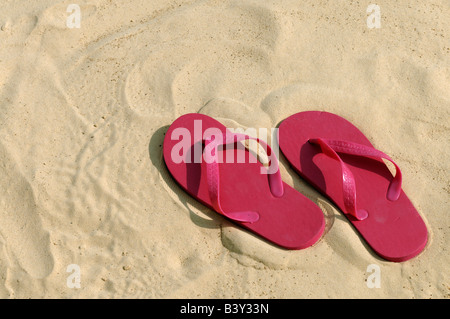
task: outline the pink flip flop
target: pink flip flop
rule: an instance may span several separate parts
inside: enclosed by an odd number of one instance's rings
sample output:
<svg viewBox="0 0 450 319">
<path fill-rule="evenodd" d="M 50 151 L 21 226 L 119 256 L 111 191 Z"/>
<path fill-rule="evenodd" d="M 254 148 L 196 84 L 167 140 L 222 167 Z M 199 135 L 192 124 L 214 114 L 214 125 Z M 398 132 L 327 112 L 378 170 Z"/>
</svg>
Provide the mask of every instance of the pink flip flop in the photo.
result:
<svg viewBox="0 0 450 319">
<path fill-rule="evenodd" d="M 402 178 L 401 171 L 389 156 L 375 149 L 363 133 L 348 121 L 334 114 L 323 112 L 310 111 L 295 114 L 287 118 L 279 125 L 279 147 L 293 168 L 306 180 L 335 203 L 344 213 L 361 235 L 377 254 L 387 260 L 398 262 L 407 260 L 419 254 L 424 248 L 427 242 L 427 229 L 421 217 L 401 188 Z M 382 158 L 394 163 L 396 170 L 394 178 Z"/>
<path fill-rule="evenodd" d="M 325 223 L 322 211 L 310 200 L 282 181 L 276 156 L 269 146 L 262 141 L 243 134 L 231 133 L 223 124 L 208 116 L 194 113 L 181 116 L 169 127 L 164 140 L 163 151 L 165 163 L 172 176 L 185 191 L 202 203 L 237 224 L 282 247 L 289 249 L 303 249 L 312 245 L 319 239 L 323 232 Z M 252 153 L 239 142 L 250 139 L 255 140 L 264 147 L 269 158 L 269 169 L 261 164 Z"/>
</svg>

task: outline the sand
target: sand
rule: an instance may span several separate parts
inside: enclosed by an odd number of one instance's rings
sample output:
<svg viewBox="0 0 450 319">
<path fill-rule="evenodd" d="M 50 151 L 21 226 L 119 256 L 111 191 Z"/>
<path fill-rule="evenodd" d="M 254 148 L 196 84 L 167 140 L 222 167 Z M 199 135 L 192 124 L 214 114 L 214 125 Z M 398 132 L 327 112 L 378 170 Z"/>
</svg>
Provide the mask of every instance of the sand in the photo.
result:
<svg viewBox="0 0 450 319">
<path fill-rule="evenodd" d="M 367 1 L 200 1 L 137 1 L 78 0 L 81 16 L 77 29 L 76 11 L 66 9 L 75 1 L 36 0 L 0 0 L 0 187 L 0 298 L 449 298 L 449 225 L 450 37 L 450 1 L 427 1 L 424 5 L 408 1 L 378 1 L 381 17 L 379 28 L 368 28 Z M 330 111 L 344 117 L 361 129 L 375 146 L 391 156 L 400 166 L 404 175 L 403 188 L 427 224 L 430 237 L 426 248 L 418 257 L 403 263 L 386 262 L 373 253 L 339 210 L 292 171 L 283 157 L 280 157 L 283 180 L 318 204 L 325 214 L 326 228 L 323 237 L 312 247 L 299 251 L 282 250 L 239 228 L 188 196 L 172 179 L 162 161 L 162 143 L 167 127 L 180 115 L 194 111 L 212 116 L 231 128 L 274 128 L 290 114 L 308 110 Z M 379 273 L 378 283 L 372 279 Z"/>
</svg>

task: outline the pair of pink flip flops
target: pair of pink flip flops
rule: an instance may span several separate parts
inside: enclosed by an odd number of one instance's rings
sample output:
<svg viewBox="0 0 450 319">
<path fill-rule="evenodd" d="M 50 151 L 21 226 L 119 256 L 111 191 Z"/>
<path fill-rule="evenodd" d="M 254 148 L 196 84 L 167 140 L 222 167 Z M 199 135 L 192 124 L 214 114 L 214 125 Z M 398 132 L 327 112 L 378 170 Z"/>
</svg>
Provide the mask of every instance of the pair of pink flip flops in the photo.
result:
<svg viewBox="0 0 450 319">
<path fill-rule="evenodd" d="M 322 211 L 309 199 L 282 181 L 277 158 L 268 145 L 258 139 L 242 134 L 231 133 L 223 124 L 208 116 L 200 114 L 186 114 L 175 120 L 166 133 L 164 144 L 164 159 L 168 169 L 179 185 L 193 197 L 237 224 L 282 247 L 289 249 L 304 249 L 316 243 L 323 233 L 325 222 Z M 427 229 L 421 217 L 401 188 L 402 178 L 400 170 L 390 157 L 375 148 L 359 129 L 343 118 L 332 113 L 311 111 L 294 114 L 279 124 L 278 144 L 286 159 L 298 174 L 337 205 L 373 250 L 384 259 L 399 262 L 411 259 L 423 250 L 427 242 Z M 239 142 L 245 140 L 254 140 L 264 147 L 270 160 L 269 168 L 256 160 L 254 154 Z M 391 160 L 396 170 L 394 177 L 382 159 Z"/>
</svg>

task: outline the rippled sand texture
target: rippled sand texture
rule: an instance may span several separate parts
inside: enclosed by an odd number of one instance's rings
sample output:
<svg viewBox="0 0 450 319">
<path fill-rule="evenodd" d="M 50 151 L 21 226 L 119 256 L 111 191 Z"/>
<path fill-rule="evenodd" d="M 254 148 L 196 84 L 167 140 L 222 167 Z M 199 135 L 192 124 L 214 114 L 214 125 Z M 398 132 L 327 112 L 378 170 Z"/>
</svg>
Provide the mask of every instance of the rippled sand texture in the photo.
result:
<svg viewBox="0 0 450 319">
<path fill-rule="evenodd" d="M 80 1 L 81 28 L 67 28 L 68 5 L 76 1 L 0 1 L 0 189 L 0 298 L 121 298 L 178 298 L 182 297 L 221 298 L 338 298 L 449 298 L 449 204 L 450 58 L 449 1 L 429 1 L 421 5 L 407 1 L 377 1 L 381 9 L 381 29 L 369 29 L 366 23 L 368 2 L 284 1 L 90 1 Z M 184 113 L 199 112 L 215 117 L 231 128 L 273 128 L 289 115 L 306 110 L 321 110 L 337 113 L 360 127 L 376 147 L 391 155 L 404 171 L 404 189 L 429 226 L 430 240 L 424 252 L 415 259 L 399 264 L 382 261 L 369 249 L 339 210 L 299 178 L 281 157 L 283 179 L 322 207 L 327 224 L 323 238 L 311 248 L 300 251 L 284 251 L 238 228 L 185 194 L 172 180 L 162 161 L 162 141 L 169 124 Z M 380 288 L 368 288 L 368 265 L 379 265 L 381 273 Z M 80 267 L 80 288 L 74 287 L 71 267 L 72 263 Z"/>
</svg>

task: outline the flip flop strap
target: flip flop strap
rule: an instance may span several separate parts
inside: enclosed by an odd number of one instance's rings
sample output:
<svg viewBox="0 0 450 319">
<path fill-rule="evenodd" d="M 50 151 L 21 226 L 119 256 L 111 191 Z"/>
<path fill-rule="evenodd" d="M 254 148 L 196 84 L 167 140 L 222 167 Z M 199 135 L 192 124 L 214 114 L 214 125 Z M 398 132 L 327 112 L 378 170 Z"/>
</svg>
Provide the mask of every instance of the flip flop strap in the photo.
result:
<svg viewBox="0 0 450 319">
<path fill-rule="evenodd" d="M 219 167 L 218 148 L 220 145 L 233 144 L 245 140 L 255 140 L 264 147 L 269 158 L 269 168 L 273 163 L 274 173 L 270 173 L 263 165 L 261 168 L 261 174 L 268 174 L 269 186 L 272 193 L 275 197 L 279 197 L 283 195 L 284 190 L 277 159 L 275 154 L 270 147 L 262 140 L 243 134 L 227 132 L 223 138 L 223 140 L 219 140 L 215 134 L 212 140 L 212 136 L 205 138 L 205 148 L 203 152 L 203 156 L 206 163 L 207 180 L 209 195 L 214 209 L 218 212 L 231 219 L 236 221 L 253 223 L 259 219 L 259 214 L 254 211 L 226 212 L 222 209 L 220 201 L 220 182 Z"/>
<path fill-rule="evenodd" d="M 314 138 L 309 140 L 310 143 L 319 145 L 323 153 L 339 161 L 341 167 L 343 188 L 344 204 L 347 212 L 360 220 L 367 218 L 368 214 L 365 210 L 356 208 L 356 189 L 354 176 L 349 168 L 337 153 L 341 153 L 371 158 L 384 159 L 389 160 L 395 166 L 396 172 L 388 187 L 386 198 L 391 201 L 397 200 L 401 192 L 402 176 L 401 171 L 397 164 L 386 154 L 374 148 L 359 144 L 347 141 L 336 140 L 332 140 L 321 138 Z"/>
</svg>

